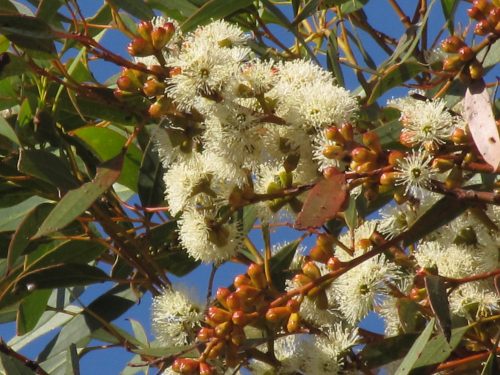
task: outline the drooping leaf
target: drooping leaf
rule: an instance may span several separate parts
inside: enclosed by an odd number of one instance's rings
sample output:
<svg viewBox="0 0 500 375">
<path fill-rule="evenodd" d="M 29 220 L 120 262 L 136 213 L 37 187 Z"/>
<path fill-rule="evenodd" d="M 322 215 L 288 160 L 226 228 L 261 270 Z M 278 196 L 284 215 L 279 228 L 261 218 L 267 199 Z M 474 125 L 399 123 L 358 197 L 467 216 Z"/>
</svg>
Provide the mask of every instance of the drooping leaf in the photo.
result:
<svg viewBox="0 0 500 375">
<path fill-rule="evenodd" d="M 414 333 L 407 333 L 385 338 L 383 340 L 367 344 L 358 355 L 361 362 L 365 364 L 369 368 L 374 368 L 382 366 L 388 363 L 392 362 L 405 356 L 405 355 L 414 342 L 418 335 Z"/>
<path fill-rule="evenodd" d="M 119 317 L 136 303 L 136 296 L 128 285 L 118 285 L 99 297 L 86 307 L 95 315 L 99 316 L 102 320 L 96 319 L 93 315 L 83 312 L 73 317 L 54 338 L 46 346 L 41 352 L 38 358 L 39 361 L 43 361 L 61 352 L 66 350 L 71 343 L 76 343 L 88 337 L 94 332 L 102 327 L 102 321 L 110 322 Z"/>
<path fill-rule="evenodd" d="M 213 19 L 218 19 L 223 18 L 253 4 L 253 0 L 237 0 L 233 1 L 219 0 L 209 0 L 202 5 L 198 10 L 182 23 L 181 27 L 184 32 L 190 31 L 196 27 L 196 26 L 205 24 L 209 22 Z"/>
<path fill-rule="evenodd" d="M 327 50 L 327 65 L 329 70 L 332 71 L 337 81 L 338 85 L 345 87 L 345 82 L 343 73 L 340 64 L 339 59 L 340 55 L 339 54 L 337 38 L 336 29 L 333 29 L 330 34 L 328 39 Z"/>
<path fill-rule="evenodd" d="M 395 373 L 395 375 L 405 375 L 409 374 L 418 359 L 425 348 L 432 334 L 434 327 L 434 323 L 435 321 L 433 317 L 428 323 L 426 327 L 415 341 Z"/>
<path fill-rule="evenodd" d="M 470 84 L 465 94 L 464 103 L 464 117 L 467 122 L 475 144 L 484 160 L 496 170 L 500 164 L 500 136 L 496 124 L 489 95 L 483 80 L 479 81 L 475 81 Z"/>
<path fill-rule="evenodd" d="M 0 14 L 0 33 L 1 33 L 14 43 L 20 47 L 43 52 L 51 54 L 55 52 L 55 48 L 53 42 L 54 38 L 54 34 L 51 28 L 45 22 L 38 18 L 23 15 L 5 14 Z"/>
<path fill-rule="evenodd" d="M 59 157 L 47 151 L 41 150 L 21 150 L 19 158 L 18 167 L 19 171 L 42 180 L 57 187 L 62 190 L 65 191 L 78 187 L 78 183 L 71 173 L 67 164 Z"/>
<path fill-rule="evenodd" d="M 109 0 L 110 4 L 122 9 L 129 13 L 133 16 L 138 18 L 142 20 L 146 20 L 148 21 L 152 19 L 155 15 L 153 11 L 150 6 L 146 2 L 142 1 L 130 0 Z"/>
<path fill-rule="evenodd" d="M 51 233 L 65 227 L 82 213 L 89 208 L 98 197 L 111 187 L 118 178 L 120 174 L 123 162 L 123 154 L 120 154 L 99 167 L 95 177 L 93 181 L 86 183 L 77 189 L 69 191 L 58 203 L 44 221 L 35 235 L 35 237 L 40 237 Z"/>
<path fill-rule="evenodd" d="M 451 34 L 455 33 L 454 32 L 454 28 L 453 15 L 457 5 L 458 5 L 458 1 L 456 0 L 441 0 L 441 4 L 443 13 L 446 21 L 447 26 Z"/>
<path fill-rule="evenodd" d="M 295 228 L 302 230 L 309 228 L 321 227 L 327 221 L 334 218 L 341 208 L 347 198 L 345 174 L 340 173 L 320 180 L 309 192 L 304 202 L 303 207 L 297 217 L 295 224 Z"/>
<path fill-rule="evenodd" d="M 122 148 L 126 141 L 125 137 L 110 129 L 90 126 L 75 129 L 71 134 L 75 136 L 89 146 L 93 153 L 103 162 L 115 157 L 122 152 Z M 132 190 L 136 192 L 138 187 L 139 169 L 143 157 L 141 151 L 135 144 L 131 144 L 126 151 L 123 163 L 123 167 L 118 182 L 128 187 Z"/>
<path fill-rule="evenodd" d="M 438 324 L 447 340 L 450 340 L 451 334 L 451 318 L 448 298 L 443 278 L 441 276 L 433 275 L 426 275 L 424 278 L 426 288 L 430 304 L 437 320 Z"/>
<path fill-rule="evenodd" d="M 449 340 L 442 334 L 440 334 L 430 340 L 425 347 L 420 356 L 412 368 L 424 368 L 428 366 L 436 365 L 446 360 L 450 356 L 453 351 L 461 342 L 464 335 L 470 327 L 466 326 L 456 328 L 451 331 L 451 337 Z"/>
<path fill-rule="evenodd" d="M 16 321 L 16 335 L 24 335 L 29 332 L 35 327 L 47 306 L 47 302 L 53 290 L 45 289 L 47 290 L 39 290 L 35 291 L 22 300 L 18 307 Z"/>
<path fill-rule="evenodd" d="M 445 196 L 437 202 L 421 215 L 410 227 L 407 232 L 408 233 L 404 240 L 405 247 L 406 246 L 417 241 L 433 231 L 449 222 L 458 216 L 467 209 L 468 205 L 462 201 L 461 201 Z"/>
<path fill-rule="evenodd" d="M 301 238 L 291 242 L 282 247 L 271 259 L 270 262 L 271 276 L 275 287 L 279 288 L 279 290 L 284 290 L 285 282 L 286 279 L 289 274 L 287 271 L 288 270 L 293 259 L 296 251 L 301 242 Z"/>
<path fill-rule="evenodd" d="M 8 231 L 12 231 L 16 230 L 21 221 L 24 219 L 28 212 L 35 208 L 37 206 L 42 203 L 47 202 L 47 200 L 38 196 L 34 196 L 14 206 L 4 208 L 0 208 L 0 232 Z"/>
</svg>

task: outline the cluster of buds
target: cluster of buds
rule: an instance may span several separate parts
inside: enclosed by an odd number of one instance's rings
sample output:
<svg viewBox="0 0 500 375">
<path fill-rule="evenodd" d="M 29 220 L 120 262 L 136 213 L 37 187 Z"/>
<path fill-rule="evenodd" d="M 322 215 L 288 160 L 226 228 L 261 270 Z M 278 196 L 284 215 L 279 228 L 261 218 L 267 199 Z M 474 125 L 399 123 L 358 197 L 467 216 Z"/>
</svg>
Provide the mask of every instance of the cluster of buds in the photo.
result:
<svg viewBox="0 0 500 375">
<path fill-rule="evenodd" d="M 466 44 L 463 39 L 455 35 L 452 35 L 444 40 L 441 45 L 442 49 L 450 55 L 443 61 L 443 70 L 453 73 L 461 72 L 472 79 L 478 79 L 482 77 L 483 73 L 483 66 L 476 57 L 478 51 L 477 48 L 471 47 Z"/>
<path fill-rule="evenodd" d="M 349 123 L 344 123 L 340 128 L 333 126 L 327 129 L 325 133 L 327 139 L 335 144 L 331 145 L 327 145 L 322 151 L 324 156 L 329 159 L 344 160 L 354 146 L 354 141 L 353 126 Z"/>
<path fill-rule="evenodd" d="M 162 26 L 156 27 L 149 21 L 144 21 L 138 24 L 137 30 L 138 36 L 133 39 L 129 44 L 127 49 L 130 55 L 138 57 L 143 57 L 155 55 L 162 52 L 161 51 L 171 40 L 175 32 L 175 25 L 171 22 L 165 22 Z"/>
<path fill-rule="evenodd" d="M 493 33 L 500 35 L 500 7 L 498 1 L 478 0 L 474 0 L 473 5 L 468 11 L 469 17 L 477 21 L 477 23 L 474 29 L 474 34 L 482 36 Z"/>
<path fill-rule="evenodd" d="M 249 266 L 246 274 L 237 275 L 234 280 L 232 288 L 220 287 L 216 293 L 216 303 L 208 308 L 205 318 L 206 325 L 197 332 L 197 340 L 205 345 L 204 349 L 198 359 L 180 358 L 176 359 L 172 367 L 174 371 L 183 374 L 212 374 L 215 370 L 206 362 L 218 358 L 223 358 L 227 366 L 232 367 L 237 365 L 242 359 L 241 346 L 246 339 L 245 327 L 250 325 L 260 329 L 266 329 L 276 330 L 280 328 L 280 322 L 287 318 L 295 323 L 286 324 L 295 332 L 299 327 L 298 311 L 300 306 L 296 300 L 289 301 L 285 307 L 269 308 L 271 302 L 276 298 L 277 294 L 269 285 L 265 275 L 264 266 L 254 263 Z"/>
</svg>

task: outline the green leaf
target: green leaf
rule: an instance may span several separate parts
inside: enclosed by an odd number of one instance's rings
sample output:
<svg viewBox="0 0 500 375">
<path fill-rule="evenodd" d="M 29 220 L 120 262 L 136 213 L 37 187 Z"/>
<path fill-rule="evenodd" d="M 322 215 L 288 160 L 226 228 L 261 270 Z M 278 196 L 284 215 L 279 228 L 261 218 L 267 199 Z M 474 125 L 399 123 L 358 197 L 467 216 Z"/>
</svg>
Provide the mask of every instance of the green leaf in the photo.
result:
<svg viewBox="0 0 500 375">
<path fill-rule="evenodd" d="M 106 161 L 120 154 L 127 139 L 122 135 L 108 128 L 89 126 L 75 129 L 71 134 L 75 136 L 89 146 L 93 153 L 102 161 Z M 143 156 L 140 150 L 133 142 L 129 146 L 125 155 L 123 166 L 118 182 L 136 192 L 138 188 L 139 170 Z"/>
<path fill-rule="evenodd" d="M 18 279 L 14 291 L 19 290 L 25 290 L 29 288 L 45 289 L 60 288 L 81 285 L 86 285 L 95 283 L 108 281 L 110 277 L 103 271 L 96 267 L 84 264 L 79 264 L 68 263 L 64 264 L 57 264 L 23 273 Z"/>
<path fill-rule="evenodd" d="M 442 9 L 450 34 L 454 34 L 454 28 L 453 15 L 458 4 L 458 0 L 441 0 L 441 3 Z"/>
<path fill-rule="evenodd" d="M 286 278 L 289 276 L 287 272 L 294 257 L 296 251 L 302 240 L 298 239 L 291 242 L 282 247 L 270 260 L 270 265 L 271 275 L 274 286 L 280 290 L 284 290 Z"/>
<path fill-rule="evenodd" d="M 66 191 L 78 187 L 78 183 L 71 173 L 68 165 L 59 157 L 47 151 L 41 150 L 29 150 L 23 149 L 20 153 L 18 165 L 19 171 L 42 180 L 64 191 Z"/>
<path fill-rule="evenodd" d="M 164 173 L 160 159 L 157 152 L 154 147 L 154 142 L 150 139 L 144 151 L 139 171 L 138 184 L 138 193 L 142 206 L 147 207 L 155 207 L 160 205 L 164 200 L 164 194 L 165 188 L 163 178 Z"/>
<path fill-rule="evenodd" d="M 155 15 L 153 11 L 149 5 L 145 1 L 129 0 L 109 0 L 108 2 L 113 5 L 124 10 L 133 16 L 139 18 L 139 19 L 148 21 L 152 19 Z"/>
<path fill-rule="evenodd" d="M 317 11 L 318 5 L 320 2 L 320 0 L 309 0 L 304 6 L 302 9 L 292 21 L 292 25 L 296 26 L 297 25 L 302 21 L 307 18 L 313 14 Z"/>
<path fill-rule="evenodd" d="M 436 365 L 445 361 L 450 356 L 453 351 L 460 343 L 464 335 L 470 327 L 467 326 L 452 329 L 450 341 L 441 333 L 429 341 L 414 365 L 413 368 L 427 367 L 428 366 Z"/>
<path fill-rule="evenodd" d="M 55 36 L 51 28 L 45 22 L 38 18 L 22 15 L 16 15 L 0 14 L 0 32 L 19 47 L 43 52 L 51 54 L 56 52 L 53 42 Z"/>
<path fill-rule="evenodd" d="M 356 205 L 356 199 L 354 196 L 350 196 L 349 199 L 349 203 L 347 208 L 344 212 L 345 220 L 350 230 L 354 230 L 357 226 L 358 222 L 358 215 Z"/>
<path fill-rule="evenodd" d="M 149 347 L 149 342 L 147 334 L 144 328 L 140 322 L 136 320 L 132 319 L 128 319 L 131 325 L 132 330 L 136 339 L 142 344 L 141 346 L 145 347 Z"/>
<path fill-rule="evenodd" d="M 136 303 L 136 296 L 131 288 L 127 285 L 118 285 L 99 297 L 86 307 L 93 314 L 90 314 L 84 311 L 71 319 L 62 329 L 46 346 L 41 352 L 38 358 L 39 361 L 43 361 L 61 352 L 66 350 L 69 345 L 90 337 L 92 333 L 102 328 L 102 322 L 110 322 L 119 317 Z M 95 315 L 99 316 L 101 319 L 96 319 Z"/>
<path fill-rule="evenodd" d="M 450 197 L 443 197 L 426 211 L 412 224 L 408 230 L 404 240 L 404 246 L 406 247 L 410 244 L 415 243 L 423 237 L 451 221 L 465 211 L 468 207 L 468 205 L 462 201 L 457 200 Z"/>
<path fill-rule="evenodd" d="M 411 370 L 414 366 L 419 357 L 425 348 L 432 334 L 435 321 L 433 317 L 428 323 L 426 327 L 415 341 L 414 343 L 398 368 L 395 373 L 395 375 L 405 375 L 409 374 Z"/>
<path fill-rule="evenodd" d="M 90 240 L 82 240 L 74 239 L 58 243 L 53 247 L 41 247 L 29 254 L 26 259 L 25 264 L 25 269 L 30 270 L 34 269 L 62 263 L 78 263 L 85 264 L 95 259 L 105 251 L 106 247 L 102 243 Z"/>
<path fill-rule="evenodd" d="M 0 372 L 7 375 L 36 375 L 34 371 L 33 371 L 18 359 L 8 355 L 0 351 Z"/>
<path fill-rule="evenodd" d="M 96 199 L 110 188 L 118 178 L 123 164 L 123 153 L 99 167 L 93 181 L 84 184 L 77 189 L 69 191 L 57 204 L 44 221 L 35 235 L 35 237 L 40 237 L 46 235 L 63 228 L 71 222 L 91 206 Z"/>
<path fill-rule="evenodd" d="M 433 275 L 426 275 L 424 278 L 425 285 L 431 307 L 437 319 L 438 324 L 447 340 L 450 340 L 451 334 L 451 318 L 449 304 L 446 289 L 443 278 L 441 276 Z"/>
<path fill-rule="evenodd" d="M 213 19 L 218 19 L 226 17 L 248 6 L 252 5 L 253 0 L 235 0 L 231 1 L 223 0 L 210 0 L 205 3 L 180 26 L 184 32 L 190 31 L 199 25 L 203 25 L 209 22 Z"/>
<path fill-rule="evenodd" d="M 422 321 L 423 317 L 420 313 L 420 306 L 416 302 L 411 300 L 407 298 L 398 298 L 396 306 L 399 319 L 402 328 L 405 333 L 414 333 L 419 331 Z"/>
<path fill-rule="evenodd" d="M 4 52 L 6 53 L 2 53 L 1 58 L 2 61 L 0 69 L 0 77 L 1 79 L 13 76 L 24 74 L 29 69 L 24 59 L 20 57 L 10 53 Z"/>
<path fill-rule="evenodd" d="M 327 46 L 327 65 L 329 70 L 332 71 L 336 79 L 337 83 L 341 86 L 345 87 L 345 82 L 342 70 L 339 61 L 340 54 L 339 56 L 336 28 L 333 28 L 329 36 Z"/>
<path fill-rule="evenodd" d="M 243 208 L 243 215 L 242 219 L 243 227 L 243 234 L 248 234 L 252 229 L 257 219 L 257 207 L 254 205 L 248 205 Z"/>
<path fill-rule="evenodd" d="M 393 88 L 399 86 L 403 83 L 413 78 L 419 73 L 428 69 L 427 67 L 414 59 L 409 59 L 404 62 L 397 64 L 391 66 L 383 72 L 383 76 L 378 79 L 366 104 L 372 104 L 384 93 Z"/>
<path fill-rule="evenodd" d="M 174 17 L 176 11 L 181 13 L 183 17 L 188 17 L 194 14 L 199 8 L 188 0 L 169 0 L 167 3 L 163 0 L 146 0 L 153 8 L 158 9 L 172 17 L 177 19 L 179 18 Z"/>
<path fill-rule="evenodd" d="M 419 334 L 409 333 L 407 334 L 401 334 L 397 336 L 387 337 L 382 340 L 367 344 L 363 348 L 359 355 L 359 360 L 369 368 L 374 368 L 382 366 L 388 363 L 392 362 L 405 356 L 411 346 L 415 341 Z"/>
<path fill-rule="evenodd" d="M 342 1 L 342 3 L 340 7 L 342 14 L 347 14 L 358 10 L 362 8 L 367 4 L 369 0 L 349 0 L 345 1 Z"/>
<path fill-rule="evenodd" d="M 46 199 L 34 196 L 14 206 L 3 208 L 0 209 L 0 232 L 8 231 L 12 231 L 16 230 L 19 224 L 32 209 L 38 205 L 47 201 Z"/>
<path fill-rule="evenodd" d="M 16 333 L 18 336 L 26 334 L 34 329 L 41 317 L 47 306 L 47 302 L 53 290 L 48 289 L 46 290 L 39 290 L 35 291 L 22 300 L 18 307 L 16 321 Z"/>
<path fill-rule="evenodd" d="M 373 130 L 373 132 L 377 134 L 380 140 L 381 145 L 385 149 L 398 149 L 403 147 L 399 141 L 399 137 L 402 129 L 402 125 L 398 119 L 396 119 L 385 124 Z"/>
</svg>

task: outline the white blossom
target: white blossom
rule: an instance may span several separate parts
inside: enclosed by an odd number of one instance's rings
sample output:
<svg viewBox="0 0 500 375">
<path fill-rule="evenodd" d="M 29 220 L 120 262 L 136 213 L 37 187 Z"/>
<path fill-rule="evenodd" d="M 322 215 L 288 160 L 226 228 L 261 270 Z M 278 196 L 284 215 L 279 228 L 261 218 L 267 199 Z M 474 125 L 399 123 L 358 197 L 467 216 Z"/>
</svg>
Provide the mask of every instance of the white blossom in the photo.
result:
<svg viewBox="0 0 500 375">
<path fill-rule="evenodd" d="M 417 197 L 421 197 L 424 191 L 430 184 L 432 178 L 435 174 L 431 167 L 432 158 L 424 152 L 413 152 L 402 159 L 401 159 L 396 168 L 397 172 L 396 185 L 403 185 L 405 189 L 405 194 L 411 194 Z"/>
</svg>

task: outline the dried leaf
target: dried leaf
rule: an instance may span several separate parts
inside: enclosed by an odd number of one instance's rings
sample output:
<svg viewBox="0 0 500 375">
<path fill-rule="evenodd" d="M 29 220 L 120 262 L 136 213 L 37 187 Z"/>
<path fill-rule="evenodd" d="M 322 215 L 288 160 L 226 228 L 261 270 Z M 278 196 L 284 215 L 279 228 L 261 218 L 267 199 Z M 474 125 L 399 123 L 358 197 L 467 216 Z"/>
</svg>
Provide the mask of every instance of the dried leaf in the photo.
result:
<svg viewBox="0 0 500 375">
<path fill-rule="evenodd" d="M 335 217 L 338 211 L 340 210 L 348 196 L 346 190 L 346 180 L 344 174 L 336 174 L 318 182 L 309 192 L 302 209 L 298 216 L 295 224 L 295 228 L 301 230 L 322 226 L 325 222 Z"/>
<path fill-rule="evenodd" d="M 465 94 L 464 103 L 464 116 L 468 124 L 474 141 L 478 149 L 485 161 L 496 169 L 500 164 L 500 137 L 496 125 L 490 99 L 484 81 L 480 80 L 472 83 L 468 88 Z"/>
</svg>

